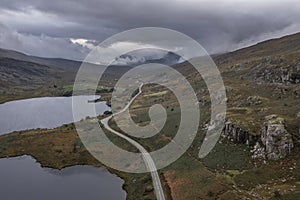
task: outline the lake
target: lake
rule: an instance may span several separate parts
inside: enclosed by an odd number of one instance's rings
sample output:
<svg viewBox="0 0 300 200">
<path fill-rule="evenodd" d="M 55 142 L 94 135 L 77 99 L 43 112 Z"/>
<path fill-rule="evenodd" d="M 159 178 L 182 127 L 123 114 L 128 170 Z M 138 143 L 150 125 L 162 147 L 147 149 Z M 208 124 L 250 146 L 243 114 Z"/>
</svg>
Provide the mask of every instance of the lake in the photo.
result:
<svg viewBox="0 0 300 200">
<path fill-rule="evenodd" d="M 126 194 L 122 187 L 124 181 L 120 178 L 110 173 L 104 168 L 98 168 L 90 166 L 76 166 L 70 167 L 60 170 L 46 168 L 42 168 L 31 156 L 23 156 L 21 157 L 0 159 L 0 198 L 6 200 L 20 200 L 24 199 L 33 200 L 38 200 L 40 199 L 47 200 L 121 200 L 126 199 Z"/>
<path fill-rule="evenodd" d="M 106 102 L 88 103 L 88 100 L 92 100 L 100 97 L 98 96 L 76 96 L 74 97 L 51 97 L 35 98 L 22 100 L 18 100 L 5 103 L 0 105 L 0 134 L 11 133 L 9 132 L 17 131 L 40 128 L 53 128 L 58 127 L 64 124 L 68 124 L 73 122 L 72 103 L 72 98 L 76 98 L 76 102 L 80 102 L 80 111 L 78 111 L 81 118 L 83 119 L 88 116 L 95 117 L 94 106 L 96 109 L 96 115 L 103 114 L 107 110 L 111 110 L 111 108 L 106 105 Z"/>
<path fill-rule="evenodd" d="M 110 173 L 104 168 L 97 168 L 90 166 L 75 166 L 66 168 L 62 170 L 58 170 L 46 168 L 42 168 L 34 159 L 29 156 L 23 156 L 21 157 L 0 159 L 0 199 L 11 200 L 17 200 L 26 199 L 35 200 L 39 199 L 48 200 L 81 200 L 85 199 L 92 200 L 121 200 L 126 199 L 126 193 L 122 188 L 124 181 L 120 178 Z M 72 98 L 77 98 L 77 102 L 81 103 L 79 115 L 83 120 L 86 116 L 94 117 L 97 115 L 102 114 L 107 110 L 112 110 L 106 104 L 106 102 L 88 103 L 88 100 L 99 98 L 99 96 L 78 96 L 76 97 L 53 97 L 35 98 L 8 102 L 0 105 L 0 134 L 4 134 L 17 131 L 40 128 L 54 128 L 66 124 L 74 122 L 72 110 Z"/>
</svg>

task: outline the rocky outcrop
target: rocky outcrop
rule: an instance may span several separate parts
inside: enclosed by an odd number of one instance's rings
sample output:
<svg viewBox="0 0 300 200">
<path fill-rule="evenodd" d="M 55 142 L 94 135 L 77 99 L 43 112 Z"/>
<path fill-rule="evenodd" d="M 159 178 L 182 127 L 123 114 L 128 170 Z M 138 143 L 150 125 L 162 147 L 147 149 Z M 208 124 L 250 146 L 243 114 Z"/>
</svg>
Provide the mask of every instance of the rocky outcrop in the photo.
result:
<svg viewBox="0 0 300 200">
<path fill-rule="evenodd" d="M 262 104 L 262 98 L 258 96 L 249 96 L 247 99 L 247 105 L 251 106 L 254 105 L 258 105 Z"/>
<path fill-rule="evenodd" d="M 252 158 L 255 159 L 264 159 L 266 158 L 266 154 L 265 149 L 260 143 L 261 142 L 257 142 L 254 146 L 252 150 L 250 151 L 252 154 Z"/>
<path fill-rule="evenodd" d="M 290 153 L 292 148 L 294 147 L 293 142 L 291 134 L 289 134 L 285 128 L 285 126 L 284 119 L 279 117 L 276 115 L 270 115 L 265 118 L 266 120 L 263 125 L 261 131 L 261 141 L 263 145 L 266 155 L 267 158 L 271 160 L 277 160 L 283 158 Z"/>
<path fill-rule="evenodd" d="M 247 131 L 244 130 L 238 127 L 234 124 L 232 122 L 228 121 L 229 122 L 226 122 L 222 132 L 222 135 L 223 137 L 228 139 L 235 143 L 241 144 L 245 144 L 254 145 L 256 142 L 258 138 L 259 137 L 254 136 Z"/>
<path fill-rule="evenodd" d="M 222 133 L 222 137 L 227 139 L 235 143 L 240 144 L 246 144 L 253 147 L 251 151 L 252 155 L 252 158 L 256 159 L 257 158 L 264 159 L 266 158 L 270 160 L 277 160 L 286 157 L 291 151 L 294 146 L 291 133 L 290 135 L 285 127 L 284 119 L 279 117 L 276 115 L 270 115 L 265 118 L 266 121 L 263 124 L 259 135 L 254 135 L 240 128 L 236 125 L 229 121 L 225 123 Z"/>
<path fill-rule="evenodd" d="M 268 83 L 292 84 L 299 84 L 300 82 L 300 63 L 292 63 L 287 59 L 278 58 L 274 57 L 268 57 L 270 58 L 265 58 L 261 59 L 259 63 L 254 64 L 252 68 L 254 76 L 254 80 L 256 81 Z"/>
</svg>

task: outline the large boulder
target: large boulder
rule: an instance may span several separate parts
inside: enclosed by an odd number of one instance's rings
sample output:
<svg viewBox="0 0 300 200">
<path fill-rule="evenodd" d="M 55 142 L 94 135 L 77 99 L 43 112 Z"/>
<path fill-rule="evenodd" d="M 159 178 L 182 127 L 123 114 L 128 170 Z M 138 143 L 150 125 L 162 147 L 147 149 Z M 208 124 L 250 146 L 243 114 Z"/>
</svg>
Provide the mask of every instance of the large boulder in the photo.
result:
<svg viewBox="0 0 300 200">
<path fill-rule="evenodd" d="M 262 143 L 264 146 L 266 155 L 268 159 L 273 160 L 277 160 L 283 158 L 290 153 L 292 148 L 294 147 L 292 138 L 291 134 L 288 133 L 285 127 L 284 119 L 279 117 L 276 115 L 270 115 L 265 118 L 266 121 L 264 123 L 261 130 L 261 139 Z"/>
</svg>

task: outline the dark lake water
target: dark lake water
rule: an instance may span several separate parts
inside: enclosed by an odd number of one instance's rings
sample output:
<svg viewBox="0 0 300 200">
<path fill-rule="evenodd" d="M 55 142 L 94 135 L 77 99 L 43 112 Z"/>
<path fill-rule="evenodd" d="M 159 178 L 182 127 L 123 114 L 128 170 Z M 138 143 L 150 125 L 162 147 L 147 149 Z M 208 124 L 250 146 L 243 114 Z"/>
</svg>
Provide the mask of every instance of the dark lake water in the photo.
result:
<svg viewBox="0 0 300 200">
<path fill-rule="evenodd" d="M 21 157 L 0 159 L 0 199 L 7 200 L 121 200 L 126 199 L 126 194 L 124 190 L 122 190 L 122 184 L 125 182 L 120 178 L 110 173 L 104 168 L 97 168 L 89 166 L 75 166 L 63 169 L 64 170 L 57 170 L 46 168 L 41 168 L 39 163 L 38 165 L 35 160 L 29 156 L 23 156 Z"/>
<path fill-rule="evenodd" d="M 66 124 L 73 122 L 72 103 L 72 98 L 76 98 L 80 104 L 80 109 L 79 114 L 82 118 L 82 119 L 88 116 L 93 117 L 95 116 L 94 107 L 96 108 L 96 114 L 103 114 L 103 112 L 111 109 L 106 104 L 106 102 L 88 103 L 88 100 L 92 100 L 98 97 L 93 96 L 77 96 L 75 97 L 53 97 L 35 98 L 8 102 L 0 105 L 0 134 L 10 133 L 10 132 L 30 129 L 43 128 L 54 128 Z"/>
<path fill-rule="evenodd" d="M 0 199 L 7 200 L 121 200 L 126 199 L 126 193 L 122 188 L 124 181 L 120 178 L 110 173 L 104 168 L 97 168 L 89 166 L 74 166 L 61 170 L 57 170 L 46 168 L 42 168 L 34 159 L 29 156 L 23 156 L 21 157 L 0 159 Z M 73 122 L 72 104 L 72 97 L 46 97 L 44 98 L 37 98 L 13 101 L 2 104 L 0 104 L 0 134 L 9 133 L 15 131 L 40 128 L 53 128 Z M 88 101 L 97 98 L 94 96 L 79 96 L 73 98 L 77 98 L 81 104 L 79 115 L 82 119 L 88 116 L 92 117 L 101 114 L 105 111 L 110 109 L 105 102 L 93 103 L 88 103 Z"/>
</svg>

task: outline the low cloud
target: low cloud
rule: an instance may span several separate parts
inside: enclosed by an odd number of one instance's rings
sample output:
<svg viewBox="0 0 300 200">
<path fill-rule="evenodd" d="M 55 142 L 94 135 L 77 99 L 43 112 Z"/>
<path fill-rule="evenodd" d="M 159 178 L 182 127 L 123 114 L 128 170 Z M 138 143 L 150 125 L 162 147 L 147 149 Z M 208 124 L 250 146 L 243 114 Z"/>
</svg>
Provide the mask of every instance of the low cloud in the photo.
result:
<svg viewBox="0 0 300 200">
<path fill-rule="evenodd" d="M 76 60 L 84 60 L 85 55 L 91 50 L 85 46 L 81 44 L 73 43 L 69 39 L 65 38 L 60 38 L 50 37 L 43 34 L 39 36 L 34 35 L 30 34 L 23 34 L 9 28 L 2 24 L 0 24 L 0 48 L 8 49 L 13 50 L 20 51 L 30 55 L 45 57 L 66 58 Z"/>
<path fill-rule="evenodd" d="M 156 0 L 147 0 L 143 1 L 137 0 L 89 0 L 85 1 L 77 0 L 65 0 L 62 4 L 60 0 L 45 1 L 35 0 L 21 1 L 1 0 L 0 5 L 0 20 L 7 28 L 1 28 L 0 33 L 5 40 L 1 39 L 1 47 L 19 50 L 31 54 L 52 57 L 65 57 L 75 59 L 82 59 L 94 45 L 119 32 L 133 28 L 151 26 L 169 28 L 182 32 L 196 40 L 211 54 L 229 51 L 256 43 L 263 40 L 282 36 L 300 31 L 300 5 L 297 0 L 267 0 L 263 1 L 255 0 L 169 0 L 162 1 Z"/>
</svg>

